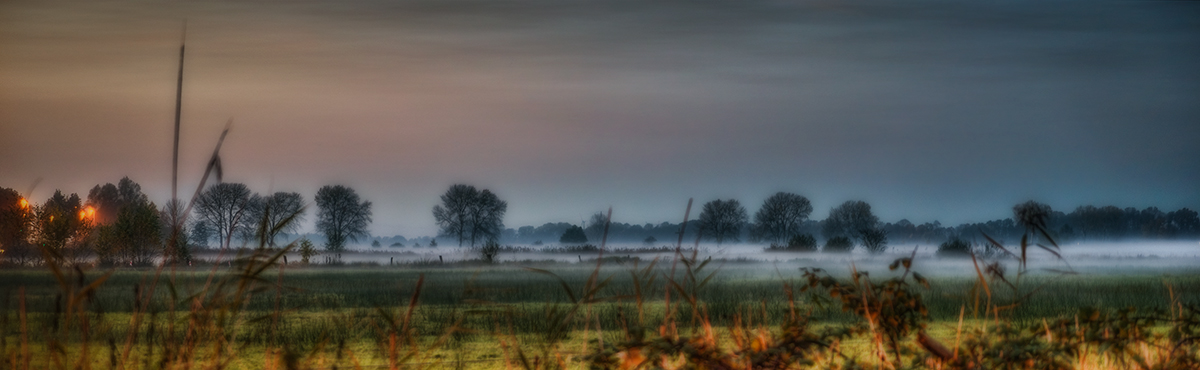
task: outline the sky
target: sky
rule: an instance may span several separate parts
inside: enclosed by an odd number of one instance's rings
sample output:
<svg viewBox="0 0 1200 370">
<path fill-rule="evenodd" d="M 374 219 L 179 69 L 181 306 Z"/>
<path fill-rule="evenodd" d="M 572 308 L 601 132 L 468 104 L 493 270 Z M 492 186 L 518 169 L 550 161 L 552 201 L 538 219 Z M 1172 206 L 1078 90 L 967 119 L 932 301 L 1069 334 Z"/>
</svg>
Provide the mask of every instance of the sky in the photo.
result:
<svg viewBox="0 0 1200 370">
<path fill-rule="evenodd" d="M 1 0 L 0 15 L 0 186 L 22 191 L 40 203 L 57 189 L 85 195 L 92 186 L 131 177 L 159 204 L 169 199 L 177 64 L 184 19 L 187 25 L 180 153 L 180 194 L 193 192 L 222 129 L 230 119 L 233 127 L 221 152 L 227 182 L 244 182 L 257 192 L 296 191 L 310 199 L 322 185 L 345 184 L 373 203 L 373 235 L 435 235 L 431 210 L 447 187 L 458 182 L 489 189 L 508 202 L 507 227 L 579 221 L 611 206 L 616 223 L 679 222 L 688 200 L 739 199 L 752 215 L 764 199 L 778 191 L 796 192 L 813 200 L 815 220 L 846 200 L 865 200 L 884 221 L 961 223 L 1010 217 L 1012 205 L 1033 198 L 1065 212 L 1083 204 L 1200 209 L 1200 3 L 1183 1 L 798 1 L 555 0 L 46 2 Z"/>
</svg>

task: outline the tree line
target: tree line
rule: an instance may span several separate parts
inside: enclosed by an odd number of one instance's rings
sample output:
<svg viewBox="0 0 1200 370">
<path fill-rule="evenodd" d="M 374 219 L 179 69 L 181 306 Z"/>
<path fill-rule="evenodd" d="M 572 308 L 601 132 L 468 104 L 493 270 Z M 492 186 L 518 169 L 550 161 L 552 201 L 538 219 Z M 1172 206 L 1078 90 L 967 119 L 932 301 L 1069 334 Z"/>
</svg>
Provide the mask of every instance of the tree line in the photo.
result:
<svg viewBox="0 0 1200 370">
<path fill-rule="evenodd" d="M 210 186 L 197 197 L 191 214 L 185 214 L 181 202 L 170 201 L 161 207 L 150 201 L 136 182 L 124 177 L 115 184 L 95 185 L 84 198 L 58 191 L 39 205 L 31 202 L 12 189 L 0 187 L 0 258 L 6 263 L 29 264 L 39 260 L 44 249 L 68 261 L 94 260 L 105 265 L 147 265 L 161 256 L 170 261 L 188 261 L 194 248 L 236 248 L 258 238 L 266 247 L 275 247 L 279 235 L 296 232 L 309 204 L 298 192 L 255 193 L 242 183 L 218 183 Z M 825 220 L 810 220 L 813 206 L 807 197 L 782 191 L 767 198 L 752 215 L 737 199 L 717 199 L 706 202 L 687 226 L 668 222 L 640 224 L 613 222 L 599 212 L 580 225 L 563 222 L 515 228 L 503 227 L 508 203 L 490 190 L 463 184 L 451 185 L 431 212 L 441 238 L 461 246 L 503 243 L 538 244 L 580 244 L 598 242 L 607 229 L 608 241 L 673 244 L 681 237 L 687 242 L 709 241 L 718 244 L 744 242 L 768 244 L 770 249 L 816 251 L 821 240 L 825 251 L 849 251 L 860 246 L 872 254 L 886 251 L 889 243 L 940 243 L 951 240 L 979 242 L 985 236 L 1011 243 L 1026 232 L 1018 212 L 1011 218 L 946 227 L 936 221 L 917 225 L 909 221 L 881 222 L 866 201 L 847 201 L 831 209 Z M 1013 208 L 1036 209 L 1047 232 L 1059 241 L 1112 240 L 1126 238 L 1166 239 L 1200 237 L 1200 222 L 1195 211 L 1185 208 L 1166 213 L 1152 206 L 1146 209 L 1081 206 L 1069 213 L 1053 210 L 1043 203 L 1027 202 Z M 347 186 L 333 185 L 321 187 L 312 199 L 317 208 L 316 229 L 323 236 L 325 251 L 333 253 L 344 251 L 348 242 L 370 237 L 367 228 L 372 221 L 372 205 Z M 171 227 L 177 219 L 188 220 L 177 234 Z M 175 243 L 166 241 L 172 235 L 181 235 Z M 427 243 L 436 246 L 436 238 Z"/>
<path fill-rule="evenodd" d="M 264 247 L 273 248 L 280 234 L 296 231 L 306 211 L 307 203 L 299 193 L 289 192 L 257 194 L 241 183 L 218 183 L 208 187 L 196 198 L 190 215 L 183 214 L 186 210 L 180 201 L 169 201 L 161 207 L 149 200 L 137 183 L 126 177 L 114 184 L 95 185 L 85 199 L 74 193 L 67 195 L 57 189 L 49 199 L 37 205 L 10 188 L 0 188 L 0 263 L 23 265 L 35 264 L 50 254 L 66 263 L 94 262 L 103 265 L 143 266 L 152 264 L 160 257 L 166 262 L 189 263 L 193 249 L 208 248 L 215 240 L 218 248 L 240 247 L 259 237 Z M 325 250 L 335 253 L 344 250 L 347 241 L 366 237 L 372 213 L 370 202 L 362 201 L 354 190 L 340 185 L 321 187 L 314 199 L 317 209 L 317 229 L 326 236 Z M 173 229 L 176 219 L 187 220 L 178 232 Z M 175 242 L 167 242 L 173 235 L 178 235 Z"/>
</svg>

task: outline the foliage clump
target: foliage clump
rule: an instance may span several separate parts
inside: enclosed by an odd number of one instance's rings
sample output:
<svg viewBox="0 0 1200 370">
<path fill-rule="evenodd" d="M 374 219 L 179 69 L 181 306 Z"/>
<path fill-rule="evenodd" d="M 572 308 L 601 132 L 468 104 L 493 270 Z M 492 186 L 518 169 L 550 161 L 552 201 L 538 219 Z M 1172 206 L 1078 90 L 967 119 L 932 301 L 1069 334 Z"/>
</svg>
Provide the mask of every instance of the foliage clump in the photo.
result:
<svg viewBox="0 0 1200 370">
<path fill-rule="evenodd" d="M 850 238 L 843 236 L 836 236 L 828 239 L 823 249 L 824 252 L 829 253 L 848 253 L 852 251 L 854 244 Z"/>
<path fill-rule="evenodd" d="M 772 243 L 766 250 L 771 251 L 806 252 L 816 252 L 818 249 L 818 245 L 815 237 L 810 234 L 801 234 L 791 237 L 786 245 L 780 245 Z"/>
</svg>

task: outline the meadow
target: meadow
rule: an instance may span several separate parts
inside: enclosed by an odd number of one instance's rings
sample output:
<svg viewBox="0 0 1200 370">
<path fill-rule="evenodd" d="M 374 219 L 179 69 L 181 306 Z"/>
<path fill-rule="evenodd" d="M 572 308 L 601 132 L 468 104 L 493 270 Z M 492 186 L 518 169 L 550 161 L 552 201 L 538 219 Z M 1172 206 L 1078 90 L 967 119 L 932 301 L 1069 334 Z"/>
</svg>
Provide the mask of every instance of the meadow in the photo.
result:
<svg viewBox="0 0 1200 370">
<path fill-rule="evenodd" d="M 1200 324 L 1200 267 L 1101 269 L 1060 273 L 1046 268 L 1018 276 L 1016 263 L 998 265 L 1011 270 L 1001 279 L 981 267 L 978 274 L 946 273 L 973 262 L 922 257 L 821 260 L 794 254 L 770 263 L 745 259 L 713 259 L 690 253 L 644 258 L 579 256 L 579 263 L 550 260 L 422 262 L 344 266 L 282 264 L 282 253 L 261 250 L 226 264 L 133 269 L 12 269 L 0 271 L 0 368 L 271 368 L 672 368 L 679 365 L 697 368 L 1193 368 L 1197 359 L 1196 337 Z"/>
</svg>

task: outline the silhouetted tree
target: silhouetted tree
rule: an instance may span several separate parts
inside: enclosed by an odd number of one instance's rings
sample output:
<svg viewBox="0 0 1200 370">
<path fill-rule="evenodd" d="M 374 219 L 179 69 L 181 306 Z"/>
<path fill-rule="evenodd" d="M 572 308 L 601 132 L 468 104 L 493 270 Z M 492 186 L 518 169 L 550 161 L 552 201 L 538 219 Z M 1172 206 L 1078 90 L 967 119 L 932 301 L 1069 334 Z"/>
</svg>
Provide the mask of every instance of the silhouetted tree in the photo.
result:
<svg viewBox="0 0 1200 370">
<path fill-rule="evenodd" d="M 89 192 L 85 205 L 95 208 L 95 224 L 100 225 L 107 225 L 116 221 L 117 215 L 124 206 L 131 205 L 141 206 L 148 202 L 148 198 L 141 190 L 141 186 L 126 176 L 119 180 L 117 185 L 110 183 L 103 185 L 96 185 Z"/>
<path fill-rule="evenodd" d="M 325 186 L 318 190 L 315 200 L 318 207 L 317 222 L 317 229 L 326 235 L 327 241 L 325 246 L 328 251 L 337 253 L 343 251 L 347 240 L 357 241 L 359 237 L 364 237 L 368 236 L 366 227 L 372 222 L 371 201 L 362 201 L 353 189 L 339 185 L 335 186 Z"/>
<path fill-rule="evenodd" d="M 881 227 L 873 227 L 862 231 L 860 236 L 863 246 L 869 253 L 878 254 L 885 252 L 887 248 L 888 239 L 886 230 Z"/>
<path fill-rule="evenodd" d="M 433 207 L 434 218 L 440 229 L 440 234 L 457 238 L 460 246 L 469 233 L 470 227 L 470 208 L 478 192 L 473 186 L 461 184 L 452 185 L 440 198 L 443 204 Z"/>
<path fill-rule="evenodd" d="M 507 203 L 488 190 L 479 191 L 475 187 L 462 184 L 455 184 L 450 187 L 445 194 L 441 195 L 442 204 L 433 208 L 433 215 L 442 235 L 456 237 L 461 247 L 466 240 L 473 247 L 479 241 L 497 240 L 503 228 L 503 218 L 507 209 Z"/>
<path fill-rule="evenodd" d="M 940 257 L 970 257 L 972 250 L 970 243 L 956 237 L 954 237 L 942 243 L 938 246 L 936 254 Z"/>
<path fill-rule="evenodd" d="M 584 229 L 578 226 L 572 226 L 564 231 L 562 235 L 560 236 L 559 241 L 562 244 L 581 244 L 586 243 L 588 239 L 584 231 Z"/>
<path fill-rule="evenodd" d="M 595 212 L 590 218 L 584 231 L 588 238 L 592 240 L 600 240 L 603 235 L 606 222 L 608 221 L 606 215 L 602 212 Z"/>
<path fill-rule="evenodd" d="M 33 234 L 33 228 L 35 216 L 34 207 L 15 190 L 7 188 L 0 188 L 0 257 L 6 262 L 24 265 L 32 259 L 34 255 L 33 247 L 29 242 Z"/>
<path fill-rule="evenodd" d="M 1033 236 L 1040 235 L 1048 239 L 1050 238 L 1047 228 L 1047 222 L 1052 211 L 1051 206 L 1030 200 L 1024 203 L 1019 204 L 1013 207 L 1014 220 L 1018 225 L 1023 226 L 1026 230 L 1027 235 Z M 1117 209 L 1118 213 L 1121 210 Z"/>
<path fill-rule="evenodd" d="M 716 199 L 703 205 L 699 220 L 699 228 L 702 236 L 716 241 L 718 245 L 727 240 L 738 241 L 742 226 L 746 223 L 747 215 L 745 208 L 735 199 L 725 200 Z"/>
<path fill-rule="evenodd" d="M 247 211 L 251 204 L 251 193 L 246 185 L 239 183 L 220 183 L 210 186 L 197 200 L 195 206 L 199 219 L 209 224 L 214 230 L 220 240 L 220 249 L 231 247 L 232 237 L 248 226 L 243 220 L 248 217 Z"/>
<path fill-rule="evenodd" d="M 190 231 L 190 244 L 201 247 L 207 247 L 209 242 L 212 238 L 214 232 L 210 224 L 203 220 L 199 220 L 191 224 Z"/>
<path fill-rule="evenodd" d="M 812 211 L 811 203 L 807 198 L 793 193 L 779 192 L 766 199 L 754 217 L 754 224 L 752 230 L 752 239 L 757 240 L 765 240 L 777 243 L 783 242 L 800 233 L 801 227 Z"/>
<path fill-rule="evenodd" d="M 267 196 L 256 196 L 252 198 L 253 206 L 249 208 L 250 214 L 248 218 L 255 226 L 252 230 L 257 230 L 257 224 L 262 222 L 265 216 L 268 225 L 280 225 L 284 227 L 277 229 L 268 227 L 264 236 L 268 246 L 276 247 L 275 238 L 281 233 L 295 232 L 304 218 L 305 204 L 301 194 L 293 192 L 277 192 Z"/>
<path fill-rule="evenodd" d="M 190 260 L 191 256 L 188 244 L 187 216 L 182 213 L 186 210 L 183 204 L 179 199 L 174 199 L 167 202 L 160 211 L 159 217 L 161 224 L 161 234 L 165 240 L 166 255 L 171 261 L 179 263 Z M 179 229 L 175 230 L 176 225 L 179 225 Z"/>
<path fill-rule="evenodd" d="M 66 197 L 61 191 L 56 190 L 50 198 L 37 208 L 36 217 L 37 243 L 46 248 L 61 253 L 66 246 L 69 240 L 79 232 L 85 221 L 80 213 L 82 209 L 82 202 L 76 193 Z"/>
<path fill-rule="evenodd" d="M 114 223 L 98 228 L 96 246 L 98 258 L 102 264 L 111 264 L 116 263 L 132 265 L 143 265 L 150 264 L 155 256 L 162 252 L 162 226 L 157 207 L 149 201 L 138 204 L 127 204 L 121 208 Z"/>
<path fill-rule="evenodd" d="M 837 207 L 830 210 L 830 214 L 822 226 L 822 233 L 827 238 L 843 236 L 855 241 L 864 242 L 864 236 L 879 228 L 879 219 L 872 213 L 870 205 L 862 201 L 848 201 Z"/>
<path fill-rule="evenodd" d="M 473 248 L 477 242 L 496 242 L 504 228 L 503 222 L 503 218 L 507 210 L 507 202 L 500 200 L 494 193 L 486 189 L 479 192 L 477 198 L 470 209 L 471 213 L 470 244 Z"/>
</svg>

